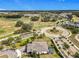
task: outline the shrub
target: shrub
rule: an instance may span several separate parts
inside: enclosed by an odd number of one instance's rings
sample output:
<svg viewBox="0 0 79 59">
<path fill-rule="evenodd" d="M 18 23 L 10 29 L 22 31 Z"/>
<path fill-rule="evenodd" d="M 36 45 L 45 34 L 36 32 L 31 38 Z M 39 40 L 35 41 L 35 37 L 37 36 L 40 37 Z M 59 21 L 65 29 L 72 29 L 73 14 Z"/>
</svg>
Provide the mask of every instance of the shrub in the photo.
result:
<svg viewBox="0 0 79 59">
<path fill-rule="evenodd" d="M 27 39 L 23 40 L 22 40 L 20 44 L 20 46 L 23 46 L 27 44 Z"/>
<path fill-rule="evenodd" d="M 47 22 L 50 21 L 50 17 L 49 16 L 45 16 L 46 17 L 42 17 L 44 18 L 40 20 L 43 22 Z"/>
<path fill-rule="evenodd" d="M 67 43 L 64 43 L 64 48 L 67 49 L 70 47 Z"/>
<path fill-rule="evenodd" d="M 31 17 L 31 21 L 38 21 L 39 19 L 39 17 L 35 16 L 33 17 Z"/>
<path fill-rule="evenodd" d="M 3 46 L 0 46 L 0 50 L 4 49 L 3 48 Z"/>
<path fill-rule="evenodd" d="M 20 19 L 19 22 L 18 20 L 15 26 L 15 27 L 19 27 L 22 26 L 23 23 Z"/>
<path fill-rule="evenodd" d="M 75 58 L 79 58 L 79 53 L 77 51 L 74 56 Z"/>
<path fill-rule="evenodd" d="M 32 28 L 33 24 L 32 23 L 28 24 L 24 23 L 26 24 L 23 24 L 21 29 L 23 29 L 25 31 L 29 32 Z"/>
</svg>

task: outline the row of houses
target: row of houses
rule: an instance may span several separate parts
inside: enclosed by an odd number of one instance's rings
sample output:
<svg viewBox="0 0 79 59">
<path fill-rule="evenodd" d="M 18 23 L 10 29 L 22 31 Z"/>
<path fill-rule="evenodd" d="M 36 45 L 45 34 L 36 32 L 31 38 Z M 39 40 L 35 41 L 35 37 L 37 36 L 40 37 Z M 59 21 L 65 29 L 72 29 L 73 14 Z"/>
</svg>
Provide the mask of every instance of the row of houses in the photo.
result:
<svg viewBox="0 0 79 59">
<path fill-rule="evenodd" d="M 48 47 L 47 42 L 31 42 L 33 43 L 28 43 L 26 46 L 22 47 L 20 48 L 22 49 L 11 50 L 9 49 L 5 50 L 1 50 L 0 53 L 0 58 L 18 58 L 19 54 L 21 58 L 22 53 L 28 53 L 26 54 L 33 53 L 35 50 L 36 54 L 45 54 L 49 53 L 49 51 Z"/>
<path fill-rule="evenodd" d="M 79 27 L 79 23 L 75 22 L 77 23 L 67 21 L 64 25 L 73 26 L 75 27 Z"/>
</svg>

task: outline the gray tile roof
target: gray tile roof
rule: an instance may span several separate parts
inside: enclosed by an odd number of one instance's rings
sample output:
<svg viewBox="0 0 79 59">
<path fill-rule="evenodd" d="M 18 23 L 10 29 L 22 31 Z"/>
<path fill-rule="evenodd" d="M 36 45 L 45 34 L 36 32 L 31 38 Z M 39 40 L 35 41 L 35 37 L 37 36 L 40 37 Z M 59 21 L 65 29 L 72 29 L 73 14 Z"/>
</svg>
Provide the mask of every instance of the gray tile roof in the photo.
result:
<svg viewBox="0 0 79 59">
<path fill-rule="evenodd" d="M 17 57 L 17 53 L 13 50 L 2 50 L 1 52 L 0 50 L 0 55 L 6 55 L 10 58 L 16 58 Z"/>
<path fill-rule="evenodd" d="M 71 25 L 72 26 L 79 27 L 79 23 L 76 23 L 76 24 L 72 22 L 67 22 L 66 25 Z"/>
<path fill-rule="evenodd" d="M 45 42 L 34 42 L 27 44 L 27 53 L 35 51 L 40 54 L 43 53 L 48 53 L 49 52 L 47 43 Z"/>
</svg>

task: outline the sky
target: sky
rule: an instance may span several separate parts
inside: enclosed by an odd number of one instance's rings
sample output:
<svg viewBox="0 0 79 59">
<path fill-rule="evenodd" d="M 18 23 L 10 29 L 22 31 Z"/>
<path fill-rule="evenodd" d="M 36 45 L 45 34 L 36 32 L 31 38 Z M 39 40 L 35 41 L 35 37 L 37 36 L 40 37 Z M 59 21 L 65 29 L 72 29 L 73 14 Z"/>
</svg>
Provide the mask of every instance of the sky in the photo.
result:
<svg viewBox="0 0 79 59">
<path fill-rule="evenodd" d="M 79 0 L 0 0 L 0 10 L 79 10 Z"/>
</svg>

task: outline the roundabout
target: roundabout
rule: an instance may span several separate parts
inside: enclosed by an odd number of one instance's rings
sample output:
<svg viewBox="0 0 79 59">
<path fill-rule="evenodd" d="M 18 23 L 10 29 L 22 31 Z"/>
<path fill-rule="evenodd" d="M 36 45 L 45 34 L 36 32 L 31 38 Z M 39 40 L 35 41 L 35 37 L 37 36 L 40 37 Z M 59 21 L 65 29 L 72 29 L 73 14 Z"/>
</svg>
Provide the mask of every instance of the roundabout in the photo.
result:
<svg viewBox="0 0 79 59">
<path fill-rule="evenodd" d="M 71 32 L 61 27 L 56 27 L 56 31 L 59 31 L 57 32 L 50 32 L 50 29 L 54 28 L 54 25 L 53 27 L 49 27 L 43 28 L 41 30 L 42 33 L 45 33 L 49 36 L 53 36 L 57 37 L 62 36 L 67 37 L 71 36 Z"/>
<path fill-rule="evenodd" d="M 78 33 L 75 37 L 76 40 L 79 41 L 79 35 Z"/>
</svg>

